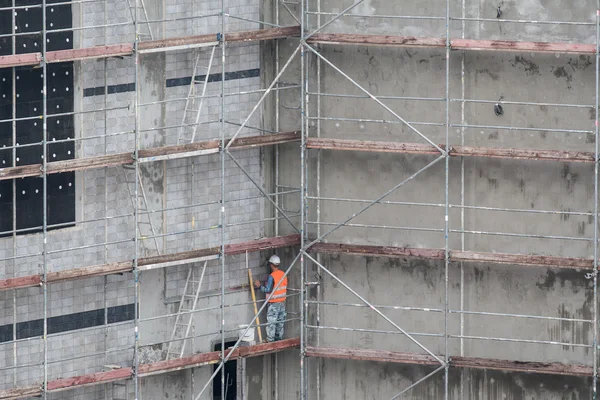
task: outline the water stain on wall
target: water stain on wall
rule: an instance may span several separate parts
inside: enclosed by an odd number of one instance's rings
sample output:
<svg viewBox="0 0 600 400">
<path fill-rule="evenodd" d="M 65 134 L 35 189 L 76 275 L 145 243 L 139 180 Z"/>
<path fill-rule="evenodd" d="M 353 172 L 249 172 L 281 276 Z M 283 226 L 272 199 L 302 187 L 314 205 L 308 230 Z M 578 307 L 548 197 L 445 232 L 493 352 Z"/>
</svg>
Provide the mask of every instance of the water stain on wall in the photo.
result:
<svg viewBox="0 0 600 400">
<path fill-rule="evenodd" d="M 525 57 L 517 55 L 514 60 L 510 61 L 510 64 L 514 67 L 522 68 L 527 75 L 540 75 L 539 66 L 532 61 L 525 58 Z"/>
</svg>

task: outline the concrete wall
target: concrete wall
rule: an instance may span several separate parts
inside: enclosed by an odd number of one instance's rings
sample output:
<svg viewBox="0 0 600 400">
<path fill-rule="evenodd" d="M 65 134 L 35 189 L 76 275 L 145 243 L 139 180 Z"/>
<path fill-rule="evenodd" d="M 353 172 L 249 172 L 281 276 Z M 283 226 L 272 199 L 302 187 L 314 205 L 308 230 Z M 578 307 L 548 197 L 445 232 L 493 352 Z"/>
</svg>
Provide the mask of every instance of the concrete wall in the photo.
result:
<svg viewBox="0 0 600 400">
<path fill-rule="evenodd" d="M 594 57 L 574 55 L 481 52 L 465 53 L 454 51 L 450 60 L 450 144 L 476 146 L 594 151 Z M 450 249 L 582 257 L 593 257 L 594 170 L 592 165 L 466 158 L 449 161 Z M 434 143 L 445 142 L 446 59 L 444 51 L 385 47 L 320 45 L 319 52 L 363 88 L 379 98 Z M 449 270 L 449 309 L 458 310 L 470 311 L 590 319 L 593 312 L 593 287 L 584 272 L 477 264 L 462 265 L 452 263 Z M 444 314 L 445 286 L 443 262 L 349 256 L 322 256 L 324 265 L 361 295 L 376 305 L 429 308 L 431 312 L 382 309 L 384 313 L 436 354 L 444 353 Z M 309 236 L 324 233 L 435 159 L 427 156 L 308 150 L 308 195 L 356 201 L 308 201 Z M 470 315 L 464 317 L 463 335 L 581 344 L 587 347 L 464 339 L 462 346 L 460 314 L 452 313 L 448 322 L 450 355 L 592 365 L 592 328 L 589 323 Z M 325 238 L 330 242 L 434 248 L 444 248 L 445 164 L 442 160 L 384 199 L 391 202 L 428 203 L 424 205 L 378 204 L 350 222 L 356 227 L 344 227 Z M 324 93 L 317 110 L 317 95 L 308 96 L 308 136 L 329 138 L 424 143 L 426 141 L 361 92 L 356 86 L 323 61 L 318 82 L 316 57 L 308 54 L 308 91 Z M 493 21 L 465 23 L 464 34 L 459 20 L 451 23 L 451 37 L 459 38 L 581 42 L 594 43 L 595 3 L 582 1 L 575 5 L 532 1 L 493 3 L 467 0 L 451 3 L 451 15 L 473 18 L 495 18 L 499 4 L 505 19 L 584 21 L 592 26 L 502 24 Z M 352 361 L 309 360 L 309 396 L 316 398 L 316 374 L 320 371 L 321 399 L 387 399 L 428 373 L 431 369 Z M 474 371 L 456 372 L 450 374 L 450 394 L 453 399 L 478 399 L 589 398 L 591 380 Z M 393 334 L 395 328 L 367 308 L 323 305 L 320 310 L 322 330 L 309 329 L 308 344 L 423 353 L 422 349 L 401 335 Z M 445 19 L 429 21 L 382 18 L 386 15 L 445 16 L 445 9 L 440 2 L 397 3 L 366 1 L 326 28 L 326 32 L 411 35 L 425 37 L 445 37 Z M 281 146 L 280 177 L 286 184 L 299 185 L 299 148 L 294 145 Z M 328 302 L 361 303 L 357 298 L 324 272 L 319 298 Z M 443 375 L 437 375 L 407 394 L 406 398 L 442 398 Z M 493 105 L 499 100 L 521 102 L 568 103 L 579 105 L 571 108 L 504 103 L 504 116 L 495 116 Z M 350 5 L 334 0 L 321 2 L 322 24 Z M 284 129 L 299 129 L 300 120 L 296 112 L 280 108 Z M 280 47 L 282 65 L 297 44 L 285 40 Z M 300 76 L 300 62 L 294 62 L 284 79 Z M 539 210 L 543 213 L 503 212 L 496 209 Z M 308 307 L 311 324 L 316 324 L 316 306 Z M 316 15 L 309 16 L 310 31 L 318 26 Z M 284 93 L 282 102 L 293 103 L 295 94 Z M 298 383 L 289 378 L 289 391 L 295 390 Z M 291 232 L 286 222 L 279 224 L 282 231 Z M 355 328 L 361 331 L 352 332 L 331 328 Z M 489 102 L 460 102 L 462 98 Z M 318 271 L 309 262 L 310 275 Z M 312 2 L 308 7 L 314 11 L 318 3 Z M 404 97 L 413 99 L 390 99 L 385 96 Z M 461 216 L 461 204 L 469 206 Z M 316 299 L 316 291 L 310 291 L 310 299 Z"/>
<path fill-rule="evenodd" d="M 453 101 L 450 108 L 450 143 L 502 147 L 593 150 L 594 59 L 581 56 L 452 52 L 449 95 L 453 98 L 579 104 L 578 108 L 504 104 L 504 116 L 495 116 L 492 104 Z M 593 219 L 589 215 L 505 213 L 490 208 L 552 210 L 589 213 L 593 210 L 593 167 L 584 165 L 480 159 L 451 160 L 449 172 L 450 204 L 483 207 L 487 209 L 450 209 L 450 248 L 457 249 L 582 257 L 592 256 Z M 437 144 L 445 140 L 445 55 L 443 51 L 347 46 L 323 46 L 320 53 L 375 96 L 425 97 L 429 100 L 384 99 L 385 103 Z M 583 272 L 452 264 L 449 273 L 449 308 L 460 311 L 462 291 L 464 310 L 590 319 L 592 289 Z M 219 244 L 218 213 L 220 160 L 216 155 L 148 164 L 142 168 L 142 181 L 152 210 L 203 204 L 183 210 L 153 213 L 152 221 L 158 234 L 193 231 L 140 243 L 140 255 L 182 251 Z M 131 199 L 121 167 L 77 174 L 77 225 L 48 233 L 48 269 L 54 271 L 133 258 L 134 223 Z M 127 58 L 76 62 L 74 86 L 77 116 L 78 157 L 134 150 L 134 61 Z M 344 227 L 327 238 L 331 242 L 442 248 L 445 192 L 443 160 L 385 199 L 430 205 L 377 205 L 352 222 L 386 227 Z M 221 55 L 217 49 L 209 71 L 210 48 L 142 57 L 140 68 L 140 142 L 142 149 L 176 143 L 185 102 L 163 102 L 187 97 L 188 87 L 180 78 L 190 77 L 198 56 L 198 75 L 221 73 Z M 374 304 L 444 308 L 443 264 L 416 260 L 326 256 L 322 260 L 329 269 Z M 432 161 L 432 157 L 309 151 L 308 159 L 309 194 L 370 201 Z M 323 398 L 387 398 L 431 370 L 371 363 L 310 360 L 309 391 L 316 393 L 316 374 L 319 370 Z M 319 111 L 315 95 L 309 98 L 308 117 L 320 116 L 321 137 L 424 143 L 421 138 L 369 99 L 324 97 Z M 133 324 L 128 322 L 49 336 L 49 360 L 63 360 L 50 365 L 50 379 L 99 371 L 107 364 L 131 365 L 131 353 L 120 351 L 80 359 L 81 351 L 99 352 L 133 345 Z M 584 379 L 563 379 L 476 371 L 451 374 L 451 398 L 588 398 L 590 382 Z M 398 3 L 366 0 L 349 15 L 326 27 L 328 32 L 444 36 L 445 20 L 405 20 L 381 17 L 386 15 L 445 16 L 439 2 Z M 130 274 L 52 285 L 49 289 L 49 318 L 134 303 L 134 287 Z M 464 318 L 464 335 L 590 344 L 591 332 L 588 324 L 471 315 Z M 244 174 L 230 160 L 226 160 L 227 242 L 250 240 L 274 231 L 273 227 L 256 221 L 273 213 Z M 452 37 L 584 42 L 594 43 L 595 26 L 507 24 L 453 21 L 450 28 Z M 217 2 L 145 1 L 149 20 L 206 15 L 204 19 L 142 25 L 143 39 L 220 32 Z M 109 22 L 113 26 L 77 31 L 75 46 L 132 42 L 134 33 L 127 2 L 110 1 L 74 7 L 74 25 L 97 26 Z M 274 46 L 237 44 L 227 47 L 225 92 L 252 91 L 267 86 L 274 75 Z M 471 340 L 465 340 L 461 350 L 468 356 L 592 364 L 590 348 Z M 248 362 L 253 398 L 274 399 L 274 382 L 280 396 L 298 397 L 299 361 L 295 351 Z M 140 314 L 144 319 L 174 312 L 189 266 L 141 273 Z M 503 18 L 595 22 L 595 3 L 581 0 L 569 5 L 529 0 L 500 3 Z M 419 352 L 412 342 L 391 333 L 354 332 L 325 329 L 309 332 L 309 344 Z M 0 258 L 10 258 L 0 268 L 0 277 L 40 273 L 41 234 L 0 239 Z M 189 398 L 210 375 L 210 368 L 143 379 L 143 398 Z M 386 314 L 435 352 L 443 352 L 443 313 L 387 310 Z M 42 318 L 42 293 L 36 288 L 0 294 L 0 326 Z M 394 328 L 365 308 L 321 306 L 321 325 L 390 331 Z M 309 235 L 326 230 L 358 210 L 366 203 L 324 201 L 309 201 Z M 332 95 L 361 95 L 360 91 L 336 71 L 322 64 L 321 82 L 317 87 L 315 56 L 308 55 L 309 89 Z M 274 188 L 274 151 L 244 150 L 233 154 L 253 178 L 270 189 Z M 210 80 L 197 139 L 217 138 L 220 133 L 220 82 Z M 41 340 L 37 338 L 12 344 L 0 344 L 0 367 L 12 366 L 14 353 L 19 364 L 40 363 Z M 258 100 L 260 93 L 225 97 L 226 136 L 232 136 Z M 299 145 L 279 145 L 279 185 L 300 187 Z M 219 309 L 199 314 L 193 330 L 204 338 L 193 343 L 190 351 L 208 351 L 219 336 Z M 299 90 L 282 91 L 280 106 L 280 131 L 289 131 L 300 127 Z M 450 4 L 452 17 L 496 18 L 498 4 L 467 0 Z M 227 2 L 225 12 L 251 19 L 273 19 L 272 2 Z M 142 323 L 141 344 L 145 346 L 168 339 L 171 321 Z M 219 298 L 211 294 L 221 286 L 220 265 L 210 262 L 205 279 L 207 293 L 198 307 L 215 307 Z M 334 302 L 358 302 L 349 292 L 322 273 L 321 299 Z M 110 398 L 114 391 L 132 391 L 132 387 L 105 386 L 51 395 L 56 398 Z M 1 389 L 40 381 L 40 366 L 3 374 Z M 246 283 L 245 258 L 240 256 L 226 259 L 226 287 Z M 273 96 L 268 97 L 266 108 L 249 120 L 249 126 L 275 129 Z M 412 392 L 412 398 L 439 398 L 443 386 L 439 375 Z M 251 318 L 249 305 L 226 309 L 226 331 Z M 282 64 L 299 44 L 295 39 L 278 42 Z M 299 57 L 282 76 L 284 82 L 300 82 Z M 228 31 L 258 28 L 251 22 L 228 17 Z M 342 1 L 328 0 L 320 3 L 323 12 L 336 13 L 347 7 Z M 249 301 L 246 290 L 227 293 L 226 304 Z M 248 262 L 260 277 L 265 254 L 253 254 Z M 460 335 L 459 314 L 450 314 L 449 333 Z M 285 209 L 299 209 L 298 195 L 283 196 Z M 449 338 L 450 354 L 461 354 L 460 338 Z M 308 119 L 309 136 L 317 136 L 318 120 Z M 293 233 L 288 222 L 279 222 L 278 233 Z M 297 321 L 287 325 L 287 337 L 298 333 Z M 298 311 L 298 299 L 289 299 L 288 312 Z M 294 20 L 282 10 L 280 23 L 293 24 Z M 297 269 L 290 276 L 291 287 L 300 281 Z M 287 266 L 296 254 L 281 251 Z M 311 14 L 307 23 L 315 29 L 318 18 Z M 522 233 L 555 238 L 523 238 Z M 240 134 L 257 134 L 257 130 L 245 129 Z M 317 177 L 317 153 L 322 157 Z M 514 125 L 525 130 L 502 129 Z"/>
</svg>

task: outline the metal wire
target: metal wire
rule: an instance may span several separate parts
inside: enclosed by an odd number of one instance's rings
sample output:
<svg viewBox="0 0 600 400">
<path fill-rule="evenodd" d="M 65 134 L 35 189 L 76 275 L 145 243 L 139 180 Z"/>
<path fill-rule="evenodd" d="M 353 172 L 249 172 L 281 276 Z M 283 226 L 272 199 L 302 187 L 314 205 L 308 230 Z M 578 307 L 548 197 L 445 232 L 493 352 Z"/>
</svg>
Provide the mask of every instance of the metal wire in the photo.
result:
<svg viewBox="0 0 600 400">
<path fill-rule="evenodd" d="M 527 24 L 531 25 L 536 24 L 563 25 L 586 26 L 593 26 L 596 24 L 592 22 L 574 21 L 553 21 L 518 19 L 482 18 L 462 17 L 464 18 L 452 17 L 451 20 L 456 21 L 479 22 L 487 22 L 510 23 Z"/>
<path fill-rule="evenodd" d="M 184 311 L 156 316 L 154 317 L 140 318 L 139 322 L 146 322 L 168 318 L 174 317 L 178 315 L 184 315 L 195 314 L 208 311 L 219 309 L 221 308 L 221 305 L 214 306 L 200 309 L 196 309 L 189 311 Z M 249 305 L 255 304 L 252 300 L 250 302 L 246 302 L 231 304 L 227 304 L 223 307 L 227 308 L 231 308 Z M 294 294 L 287 295 L 287 298 L 291 298 L 299 296 L 299 292 Z M 175 340 L 180 340 L 179 338 Z"/>
<path fill-rule="evenodd" d="M 184 336 L 184 337 L 168 340 L 153 342 L 145 344 L 140 345 L 140 347 L 152 347 L 173 342 L 195 339 L 203 337 L 207 337 L 211 336 L 220 335 L 222 331 L 217 331 L 200 334 Z M 262 327 L 269 325 L 269 323 L 262 323 L 260 324 L 252 324 L 251 328 L 255 328 Z M 283 322 L 299 321 L 301 318 L 286 318 Z M 237 333 L 240 331 L 237 329 L 233 329 L 229 330 L 225 330 L 224 333 Z"/>
<path fill-rule="evenodd" d="M 87 353 L 82 355 L 48 361 L 48 364 L 58 364 L 63 362 L 92 357 L 95 357 L 112 353 L 118 353 L 129 350 L 133 350 L 133 345 L 115 349 L 108 349 L 100 352 L 92 353 Z"/>
<path fill-rule="evenodd" d="M 360 122 L 365 123 L 397 124 L 400 125 L 405 124 L 405 123 L 401 121 L 385 120 L 372 119 L 362 118 L 334 117 L 309 117 L 306 119 L 313 120 L 334 121 L 338 121 L 358 123 Z M 438 122 L 411 121 L 410 121 L 405 122 L 413 126 L 436 126 L 438 127 L 445 126 L 444 123 Z"/>
<path fill-rule="evenodd" d="M 172 103 L 183 102 L 187 101 L 189 99 L 197 100 L 215 98 L 219 98 L 222 96 L 219 94 L 205 94 L 204 96 L 200 95 L 193 95 L 189 97 L 175 98 L 164 100 L 159 100 L 140 104 L 140 107 L 144 107 L 152 105 Z M 249 95 L 259 93 L 263 93 L 268 89 L 257 89 L 253 90 L 249 90 L 236 92 L 229 92 L 225 93 L 224 97 L 236 97 L 244 95 Z M 277 86 L 271 89 L 271 91 L 283 91 L 298 88 L 300 85 L 292 85 L 288 86 L 282 87 Z"/>
<path fill-rule="evenodd" d="M 521 209 L 502 207 L 494 207 L 476 206 L 453 204 L 449 204 L 449 208 L 467 209 L 489 211 L 501 211 L 515 213 L 548 214 L 564 215 L 587 216 L 594 216 L 593 212 L 586 212 L 555 210 L 527 209 Z M 441 203 L 409 202 L 397 201 L 381 201 L 377 204 L 392 205 L 397 205 L 418 206 L 443 208 L 445 204 Z M 364 199 L 344 198 L 307 196 L 308 199 L 315 200 L 345 202 L 369 203 L 373 200 Z"/>
<path fill-rule="evenodd" d="M 449 335 L 449 337 L 458 338 L 463 338 L 477 340 L 499 341 L 506 342 L 528 343 L 535 344 L 542 344 L 555 345 L 567 347 L 575 347 L 590 348 L 595 347 L 587 344 L 571 343 L 567 343 L 552 341 L 531 340 L 523 339 L 504 338 L 498 337 L 471 336 L 467 335 Z"/>
<path fill-rule="evenodd" d="M 554 321 L 569 322 L 593 323 L 593 321 L 588 319 L 568 318 L 532 315 L 524 314 L 502 313 L 479 311 L 470 311 L 449 309 L 448 312 L 454 314 L 464 314 L 473 315 L 492 316 L 517 318 L 534 319 Z M 424 307 L 396 306 L 388 305 L 372 305 L 379 309 L 385 309 L 407 311 L 418 311 L 440 313 L 444 313 L 443 309 L 430 308 Z M 308 301 L 309 304 L 333 305 L 337 306 L 350 307 L 369 308 L 366 305 L 357 303 L 350 303 L 326 301 Z"/>
<path fill-rule="evenodd" d="M 369 15 L 357 13 L 350 14 L 343 15 L 343 17 L 357 17 L 361 18 L 384 19 L 392 19 L 415 20 L 445 20 L 446 18 L 442 16 L 437 17 L 435 16 L 411 16 L 391 15 L 369 14 Z M 330 15 L 338 15 L 338 13 L 328 12 L 315 12 L 307 11 L 307 14 L 317 15 L 321 16 Z"/>
<path fill-rule="evenodd" d="M 269 22 L 262 21 L 244 17 L 229 14 L 225 14 L 225 16 L 229 18 L 241 20 L 251 22 L 258 24 L 263 25 L 274 27 L 281 27 L 281 25 L 269 23 Z"/>
<path fill-rule="evenodd" d="M 307 324 L 306 328 L 338 331 L 369 333 L 385 334 L 404 335 L 397 330 L 393 331 L 389 330 L 382 330 L 361 328 L 357 328 L 337 327 L 321 325 L 320 326 Z M 408 334 L 414 337 L 444 337 L 444 333 L 434 333 L 412 332 L 408 332 Z"/>
<path fill-rule="evenodd" d="M 505 104 L 514 105 L 522 105 L 541 106 L 573 108 L 593 108 L 593 105 L 565 103 L 532 102 L 518 101 L 511 101 L 503 98 L 501 102 L 504 106 Z M 378 95 L 377 98 L 381 100 L 392 100 L 415 101 L 422 101 L 445 102 L 445 98 L 441 97 L 402 96 Z M 369 96 L 337 93 L 330 93 L 308 92 L 310 96 L 359 99 L 369 99 Z M 450 98 L 450 102 L 467 103 L 496 104 L 499 100 L 473 99 Z"/>
</svg>

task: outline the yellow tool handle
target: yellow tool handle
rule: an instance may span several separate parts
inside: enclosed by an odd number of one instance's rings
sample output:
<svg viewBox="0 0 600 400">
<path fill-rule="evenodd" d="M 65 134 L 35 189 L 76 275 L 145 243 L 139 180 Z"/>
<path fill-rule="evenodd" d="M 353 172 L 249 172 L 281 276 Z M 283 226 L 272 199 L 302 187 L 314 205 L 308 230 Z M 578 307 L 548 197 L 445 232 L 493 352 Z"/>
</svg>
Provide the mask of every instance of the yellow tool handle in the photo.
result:
<svg viewBox="0 0 600 400">
<path fill-rule="evenodd" d="M 251 269 L 248 269 L 248 274 L 250 285 L 253 304 L 255 316 L 259 313 L 257 308 L 255 291 L 253 279 Z M 258 333 L 259 343 L 263 343 L 262 337 L 262 333 L 260 323 L 260 317 L 257 316 L 256 322 L 257 322 Z"/>
</svg>

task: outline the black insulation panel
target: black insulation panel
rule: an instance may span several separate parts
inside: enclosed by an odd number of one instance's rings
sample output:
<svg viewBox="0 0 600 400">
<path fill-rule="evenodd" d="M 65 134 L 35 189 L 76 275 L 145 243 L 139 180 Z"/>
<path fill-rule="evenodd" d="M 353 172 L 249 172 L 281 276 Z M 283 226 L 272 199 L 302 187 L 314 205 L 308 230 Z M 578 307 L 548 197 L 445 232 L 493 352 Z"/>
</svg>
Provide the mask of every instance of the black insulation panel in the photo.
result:
<svg viewBox="0 0 600 400">
<path fill-rule="evenodd" d="M 16 0 L 16 7 L 27 7 L 16 10 L 15 21 L 15 32 L 23 35 L 16 36 L 15 50 L 17 54 L 21 54 L 42 51 L 42 12 L 40 0 Z M 46 28 L 48 31 L 46 39 L 46 50 L 49 51 L 72 49 L 73 31 L 51 32 L 53 30 L 72 28 L 72 17 L 71 6 L 67 4 L 54 6 L 53 3 L 64 3 L 64 0 L 48 0 L 46 10 Z M 11 20 L 7 26 L 11 27 Z"/>
<path fill-rule="evenodd" d="M 0 168 L 43 163 L 43 88 L 44 82 L 43 69 L 38 67 L 0 68 Z M 46 100 L 47 130 L 47 162 L 71 159 L 75 158 L 74 133 L 74 119 L 72 115 L 54 115 L 74 112 L 73 77 L 73 62 L 48 64 L 46 70 L 47 96 Z M 40 230 L 43 224 L 43 178 L 23 178 L 16 181 L 0 181 L 0 236 L 10 234 L 15 224 L 18 230 L 27 229 L 26 233 Z M 26 8 L 15 10 L 14 27 L 16 34 L 27 33 L 15 36 L 15 47 L 13 51 L 11 38 L 0 37 L 0 55 L 29 53 L 42 51 L 42 17 L 41 0 L 16 0 L 16 6 Z M 47 225 L 62 224 L 56 228 L 75 223 L 75 172 L 47 176 Z M 46 10 L 46 30 L 72 28 L 71 5 L 52 5 L 64 0 L 48 0 Z M 73 37 L 72 31 L 47 33 L 46 51 L 71 49 Z M 10 10 L 0 12 L 0 36 L 12 33 L 13 17 Z M 12 0 L 0 0 L 0 9 L 12 6 Z M 16 221 L 13 221 L 13 199 L 16 199 Z M 16 122 L 8 121 L 14 117 L 24 119 Z M 5 146 L 23 146 L 13 150 Z"/>
<path fill-rule="evenodd" d="M 12 38 L 9 36 L 4 36 L 7 35 L 12 34 L 12 19 L 10 10 L 0 10 L 0 56 L 12 54 Z M 0 9 L 8 8 L 12 6 L 12 0 L 0 0 Z"/>
<path fill-rule="evenodd" d="M 13 211 L 12 206 L 13 186 L 13 182 L 9 180 L 0 181 L 0 235 L 4 235 L 8 234 L 12 231 L 13 227 Z"/>
</svg>

